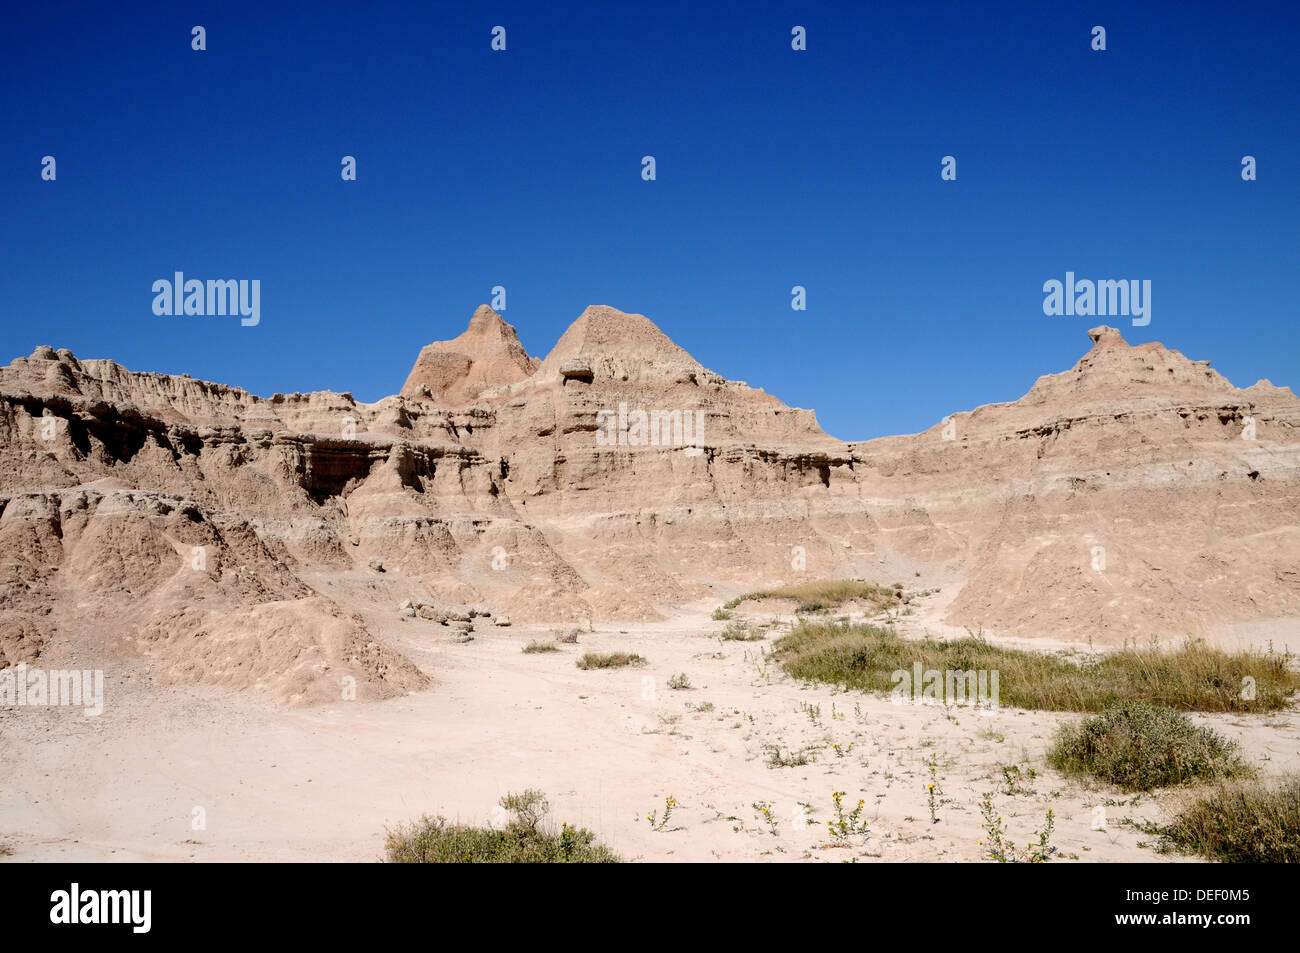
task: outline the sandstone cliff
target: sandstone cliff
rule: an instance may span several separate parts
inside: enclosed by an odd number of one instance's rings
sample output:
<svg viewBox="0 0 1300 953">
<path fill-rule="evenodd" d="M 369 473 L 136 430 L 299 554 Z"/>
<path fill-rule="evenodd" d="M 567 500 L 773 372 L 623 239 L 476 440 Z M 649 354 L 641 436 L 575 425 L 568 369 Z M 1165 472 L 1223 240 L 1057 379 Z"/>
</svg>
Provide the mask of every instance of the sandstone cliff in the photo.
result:
<svg viewBox="0 0 1300 953">
<path fill-rule="evenodd" d="M 529 356 L 499 314 L 480 306 L 461 337 L 423 348 L 400 394 L 369 404 L 333 392 L 258 397 L 235 387 L 127 369 L 44 347 L 0 370 L 0 666 L 40 658 L 50 645 L 118 653 L 167 679 L 263 689 L 288 702 L 331 697 L 342 675 L 355 676 L 363 696 L 386 697 L 428 684 L 414 664 L 370 636 L 364 613 L 389 611 L 406 597 L 486 603 L 523 621 L 652 618 L 660 608 L 757 585 L 809 577 L 934 578 L 957 590 L 946 621 L 1004 634 L 1099 641 L 1203 633 L 1225 624 L 1300 618 L 1300 399 L 1267 381 L 1239 390 L 1208 366 L 1154 343 L 1131 348 L 1113 328 L 1093 329 L 1091 349 L 1069 371 L 1043 376 L 1021 400 L 961 412 L 924 433 L 845 444 L 822 433 L 814 414 L 703 368 L 645 317 L 594 305 L 578 318 L 543 361 Z"/>
</svg>

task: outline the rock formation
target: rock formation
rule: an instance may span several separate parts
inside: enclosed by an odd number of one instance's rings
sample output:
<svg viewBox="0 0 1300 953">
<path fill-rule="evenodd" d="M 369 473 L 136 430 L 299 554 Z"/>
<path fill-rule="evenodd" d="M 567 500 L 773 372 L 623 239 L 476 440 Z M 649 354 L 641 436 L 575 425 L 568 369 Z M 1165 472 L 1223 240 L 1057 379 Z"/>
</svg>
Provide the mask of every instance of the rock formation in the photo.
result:
<svg viewBox="0 0 1300 953">
<path fill-rule="evenodd" d="M 385 698 L 428 684 L 417 667 L 373 635 L 373 613 L 434 629 L 420 605 L 483 604 L 519 623 L 654 618 L 660 609 L 747 587 L 811 577 L 938 578 L 955 593 L 945 621 L 1006 635 L 1116 641 L 1214 631 L 1218 626 L 1300 618 L 1300 399 L 1267 381 L 1239 390 L 1208 366 L 1155 343 L 1130 348 L 1115 328 L 1093 328 L 1091 348 L 1071 370 L 1042 377 L 1022 399 L 959 413 L 921 434 L 844 444 L 821 431 L 814 414 L 703 368 L 646 318 L 595 305 L 583 312 L 543 361 L 527 355 L 510 325 L 482 306 L 460 337 L 423 348 L 400 394 L 369 404 L 332 392 L 257 397 L 241 389 L 177 376 L 141 373 L 44 347 L 0 371 L 0 668 L 58 651 L 114 655 L 161 679 L 260 689 L 288 702 L 329 700 L 351 676 L 361 697 Z"/>
</svg>

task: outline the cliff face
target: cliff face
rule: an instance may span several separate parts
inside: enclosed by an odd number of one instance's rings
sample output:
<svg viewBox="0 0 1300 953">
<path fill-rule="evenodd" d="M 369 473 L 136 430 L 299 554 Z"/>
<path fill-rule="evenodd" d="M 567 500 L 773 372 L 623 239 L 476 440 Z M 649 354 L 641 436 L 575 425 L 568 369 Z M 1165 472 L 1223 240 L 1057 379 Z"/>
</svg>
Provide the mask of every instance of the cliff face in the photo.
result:
<svg viewBox="0 0 1300 953">
<path fill-rule="evenodd" d="M 329 696 L 342 673 L 356 676 L 362 696 L 384 697 L 426 684 L 416 666 L 368 636 L 365 611 L 389 611 L 407 596 L 486 603 L 523 620 L 647 618 L 664 606 L 706 597 L 711 587 L 847 575 L 886 581 L 919 572 L 957 582 L 947 621 L 1004 634 L 1107 641 L 1205 631 L 1218 624 L 1300 617 L 1300 399 L 1266 382 L 1239 390 L 1207 366 L 1154 343 L 1130 348 L 1113 328 L 1093 329 L 1092 347 L 1071 371 L 1042 377 L 1019 402 L 982 406 L 922 433 L 846 445 L 822 433 L 813 414 L 703 368 L 644 317 L 597 305 L 584 311 L 543 361 L 528 356 L 501 316 L 481 306 L 460 338 L 423 348 L 401 393 L 369 405 L 336 393 L 259 396 L 190 378 L 140 373 L 44 347 L 0 370 L 0 666 L 35 659 L 55 639 L 116 650 L 171 679 L 263 688 L 290 702 Z"/>
</svg>

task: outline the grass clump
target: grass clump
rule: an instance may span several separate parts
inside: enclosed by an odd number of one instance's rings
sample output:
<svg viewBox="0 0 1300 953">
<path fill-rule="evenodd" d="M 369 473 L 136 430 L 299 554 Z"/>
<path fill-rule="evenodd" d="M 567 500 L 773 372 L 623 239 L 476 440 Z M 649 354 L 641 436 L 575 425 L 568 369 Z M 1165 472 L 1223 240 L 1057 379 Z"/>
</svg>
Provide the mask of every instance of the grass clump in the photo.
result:
<svg viewBox="0 0 1300 953">
<path fill-rule="evenodd" d="M 542 823 L 550 805 L 542 791 L 530 789 L 520 794 L 508 794 L 499 803 L 511 815 L 509 820 L 500 830 L 447 823 L 446 818 L 423 816 L 417 822 L 386 831 L 385 856 L 389 863 L 610 863 L 619 861 L 618 857 L 596 841 L 592 831 L 563 824 L 558 832 Z"/>
<path fill-rule="evenodd" d="M 809 613 L 835 608 L 850 600 L 862 600 L 874 603 L 881 608 L 894 605 L 901 596 L 901 590 L 897 594 L 894 590 L 858 580 L 824 580 L 795 584 L 768 590 L 762 590 L 744 594 L 729 601 L 722 607 L 724 611 L 734 609 L 744 601 L 768 599 L 792 599 L 797 601 L 796 613 Z"/>
<path fill-rule="evenodd" d="M 738 620 L 727 625 L 718 636 L 723 641 L 759 641 L 765 638 L 763 634 L 755 630 L 746 622 Z"/>
<path fill-rule="evenodd" d="M 1080 661 L 1049 654 L 995 646 L 975 635 L 953 640 L 904 640 L 887 627 L 803 620 L 774 644 L 774 653 L 790 676 L 868 691 L 889 692 L 898 684 L 892 674 L 899 669 L 910 673 L 917 662 L 924 671 L 961 672 L 981 670 L 999 673 L 998 703 L 1026 709 L 1097 712 L 1130 698 L 1182 711 L 1233 712 L 1261 712 L 1281 709 L 1300 686 L 1300 675 L 1290 668 L 1291 656 L 1270 652 L 1226 652 L 1192 639 L 1174 650 L 1132 647 Z"/>
<path fill-rule="evenodd" d="M 555 643 L 538 641 L 534 640 L 525 645 L 522 650 L 523 654 L 529 654 L 553 652 L 559 651 Z"/>
<path fill-rule="evenodd" d="M 711 618 L 716 621 L 723 621 L 731 619 L 733 613 L 730 609 L 719 607 L 713 611 Z"/>
<path fill-rule="evenodd" d="M 1224 862 L 1300 863 L 1300 775 L 1291 775 L 1276 783 L 1244 782 L 1223 785 L 1198 799 L 1179 815 L 1171 826 L 1160 829 L 1162 850 L 1175 849 Z"/>
<path fill-rule="evenodd" d="M 686 673 L 680 673 L 670 677 L 668 684 L 669 688 L 675 690 L 688 690 L 693 687 Z"/>
<path fill-rule="evenodd" d="M 615 652 L 613 653 L 585 653 L 577 662 L 577 667 L 583 670 L 603 669 L 645 665 L 647 661 L 637 653 Z"/>
<path fill-rule="evenodd" d="M 808 749 L 786 749 L 784 752 L 778 744 L 768 744 L 763 746 L 766 764 L 773 768 L 806 766 L 811 760 Z"/>
<path fill-rule="evenodd" d="M 1140 701 L 1128 701 L 1107 708 L 1100 714 L 1061 728 L 1047 757 L 1048 763 L 1069 775 L 1088 775 L 1130 791 L 1144 791 L 1191 782 L 1236 777 L 1248 772 L 1238 755 L 1236 743 L 1207 728 L 1195 725 L 1186 714 Z"/>
</svg>

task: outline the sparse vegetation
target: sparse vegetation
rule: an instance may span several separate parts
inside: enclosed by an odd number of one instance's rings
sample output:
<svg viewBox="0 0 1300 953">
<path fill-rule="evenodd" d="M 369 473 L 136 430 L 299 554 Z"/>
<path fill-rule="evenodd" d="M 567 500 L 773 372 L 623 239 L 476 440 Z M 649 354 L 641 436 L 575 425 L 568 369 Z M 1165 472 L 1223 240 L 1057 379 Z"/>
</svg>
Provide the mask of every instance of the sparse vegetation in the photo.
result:
<svg viewBox="0 0 1300 953">
<path fill-rule="evenodd" d="M 679 673 L 669 678 L 668 687 L 673 690 L 690 690 L 692 686 L 688 676 L 684 673 Z"/>
<path fill-rule="evenodd" d="M 663 831 L 668 823 L 677 805 L 676 799 L 671 796 L 666 796 L 662 816 L 657 809 L 646 815 L 646 818 L 649 822 L 652 830 L 657 831 Z"/>
<path fill-rule="evenodd" d="M 807 765 L 810 761 L 806 749 L 782 751 L 779 745 L 763 745 L 766 753 L 766 761 L 769 767 L 790 767 Z"/>
<path fill-rule="evenodd" d="M 1131 648 L 1080 661 L 1049 654 L 998 647 L 975 635 L 955 640 L 904 640 L 889 628 L 863 624 L 848 625 L 803 620 L 774 644 L 774 654 L 790 676 L 869 691 L 889 692 L 894 685 L 892 673 L 899 669 L 911 671 L 917 661 L 924 670 L 955 671 L 985 670 L 999 672 L 999 704 L 1030 709 L 1094 712 L 1131 697 L 1182 711 L 1259 712 L 1281 709 L 1300 686 L 1300 675 L 1290 667 L 1291 657 L 1283 653 L 1225 652 L 1191 639 L 1174 650 Z"/>
<path fill-rule="evenodd" d="M 580 631 L 575 628 L 556 633 L 555 641 L 564 644 L 577 644 Z"/>
<path fill-rule="evenodd" d="M 843 804 L 843 798 L 846 792 L 833 792 L 833 804 L 835 816 L 834 820 L 827 821 L 829 832 L 836 841 L 842 843 L 847 843 L 850 837 L 854 835 L 867 835 L 870 831 L 862 819 L 865 803 L 865 799 L 860 799 L 852 810 L 845 811 Z"/>
<path fill-rule="evenodd" d="M 1100 714 L 1060 728 L 1047 762 L 1068 775 L 1087 775 L 1130 791 L 1143 791 L 1195 781 L 1237 777 L 1248 771 L 1236 753 L 1237 745 L 1210 729 L 1195 725 L 1185 713 L 1137 701 L 1127 701 L 1108 708 Z"/>
<path fill-rule="evenodd" d="M 931 824 L 938 823 L 937 811 L 943 794 L 937 773 L 938 766 L 937 753 L 933 753 L 926 762 L 930 778 L 927 788 L 927 795 L 928 807 Z"/>
<path fill-rule="evenodd" d="M 644 665 L 647 661 L 637 653 L 615 652 L 613 653 L 585 653 L 576 663 L 577 667 L 583 670 L 602 669 Z"/>
<path fill-rule="evenodd" d="M 851 600 L 867 601 L 881 608 L 893 605 L 901 598 L 901 591 L 896 595 L 894 590 L 859 580 L 823 580 L 796 584 L 769 590 L 762 590 L 741 595 L 729 601 L 722 607 L 724 611 L 734 609 L 745 601 L 769 599 L 792 599 L 797 601 L 796 613 L 809 613 L 835 608 Z"/>
<path fill-rule="evenodd" d="M 1055 827 L 1055 814 L 1050 808 L 1047 812 L 1044 827 L 1038 834 L 1038 839 L 1027 844 L 1023 851 L 1005 838 L 1007 833 L 1003 820 L 992 803 L 992 795 L 986 792 L 981 801 L 981 812 L 986 836 L 980 843 L 987 858 L 1002 863 L 1046 863 L 1058 849 L 1049 843 Z"/>
<path fill-rule="evenodd" d="M 724 641 L 759 641 L 765 638 L 762 633 L 754 629 L 746 622 L 737 620 L 725 627 L 719 635 L 720 639 Z"/>
<path fill-rule="evenodd" d="M 550 807 L 543 792 L 530 789 L 520 794 L 509 794 L 498 803 L 512 816 L 501 830 L 449 824 L 445 818 L 424 816 L 416 822 L 386 831 L 385 848 L 386 861 L 393 863 L 615 863 L 620 859 L 597 841 L 592 831 L 563 824 L 559 831 L 550 830 L 542 823 Z"/>
<path fill-rule="evenodd" d="M 1160 829 L 1162 849 L 1176 849 L 1224 862 L 1300 863 L 1300 775 L 1292 775 L 1275 783 L 1243 782 L 1223 785 L 1198 799 L 1182 812 L 1170 826 Z"/>
<path fill-rule="evenodd" d="M 1018 765 L 1003 765 L 1001 769 L 1003 786 L 1003 793 L 1009 796 L 1026 795 L 1032 795 L 1036 793 L 1034 789 L 1026 787 L 1037 778 L 1037 770 L 1031 766 L 1023 769 Z"/>
<path fill-rule="evenodd" d="M 716 621 L 723 621 L 731 619 L 733 615 L 732 611 L 723 607 L 719 607 L 713 611 L 711 618 Z"/>
<path fill-rule="evenodd" d="M 522 652 L 528 654 L 554 652 L 559 651 L 556 645 L 551 642 L 532 641 L 522 648 Z"/>
</svg>

